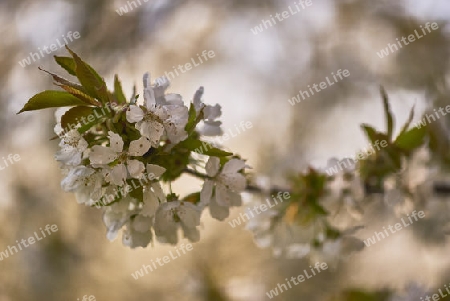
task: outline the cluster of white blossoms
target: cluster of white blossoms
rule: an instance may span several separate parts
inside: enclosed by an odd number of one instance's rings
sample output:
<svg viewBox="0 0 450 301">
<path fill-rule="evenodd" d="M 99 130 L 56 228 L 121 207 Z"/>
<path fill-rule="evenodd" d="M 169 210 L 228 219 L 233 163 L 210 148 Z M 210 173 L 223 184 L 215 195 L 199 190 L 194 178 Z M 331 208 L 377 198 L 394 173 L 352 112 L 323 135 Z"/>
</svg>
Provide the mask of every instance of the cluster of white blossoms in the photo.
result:
<svg viewBox="0 0 450 301">
<path fill-rule="evenodd" d="M 291 203 L 282 203 L 256 216 L 247 223 L 247 229 L 253 232 L 255 243 L 262 248 L 271 248 L 275 257 L 297 258 L 309 258 L 310 262 L 324 261 L 333 266 L 337 265 L 341 259 L 347 259 L 354 253 L 360 251 L 365 247 L 362 240 L 353 236 L 362 227 L 358 225 L 362 216 L 360 204 L 364 197 L 361 180 L 353 174 L 351 178 L 346 171 L 337 173 L 332 177 L 328 177 L 324 183 L 323 193 L 316 199 L 317 203 L 311 206 L 308 202 L 300 201 L 300 210 L 295 206 L 297 213 L 292 215 L 292 206 L 295 202 L 295 194 L 291 193 L 292 197 Z M 327 214 L 315 214 L 314 208 L 320 206 Z M 252 204 L 260 202 L 257 197 Z"/>
<path fill-rule="evenodd" d="M 24 106 L 20 112 L 52 108 L 70 108 L 57 110 L 55 131 L 61 139 L 55 158 L 60 163 L 64 177 L 61 183 L 63 190 L 74 193 L 79 203 L 102 209 L 107 239 L 114 240 L 122 229 L 122 243 L 132 248 L 145 247 L 155 240 L 163 243 L 176 244 L 181 235 L 192 242 L 200 240 L 199 226 L 202 213 L 208 206 L 211 217 L 222 221 L 230 215 L 230 207 L 241 206 L 241 193 L 245 190 L 261 194 L 268 193 L 267 209 L 249 219 L 247 226 L 254 234 L 256 243 L 261 247 L 272 247 L 275 255 L 298 259 L 307 256 L 313 261 L 324 261 L 331 265 L 336 259 L 345 258 L 364 247 L 364 243 L 354 235 L 360 229 L 365 205 L 375 199 L 390 206 L 400 214 L 418 208 L 441 216 L 438 220 L 450 227 L 447 202 L 428 202 L 425 206 L 422 198 L 432 194 L 435 171 L 428 171 L 431 159 L 437 158 L 448 165 L 448 144 L 442 146 L 438 153 L 425 145 L 429 135 L 427 127 L 410 127 L 414 114 L 414 108 L 398 136 L 394 138 L 394 123 L 386 92 L 381 88 L 387 131 L 383 132 L 363 123 L 362 128 L 370 142 L 386 141 L 386 145 L 356 163 L 351 160 L 330 160 L 326 169 L 314 168 L 288 177 L 289 186 L 283 191 L 290 197 L 285 200 L 269 198 L 272 192 L 281 193 L 278 188 L 247 185 L 245 170 L 249 168 L 238 155 L 226 151 L 217 145 L 206 145 L 208 136 L 222 136 L 220 105 L 205 105 L 202 100 L 204 89 L 200 86 L 188 107 L 179 94 L 166 93 L 170 83 L 167 78 L 156 79 L 152 86 L 149 74 L 143 76 L 143 102 L 134 94 L 128 102 L 116 75 L 113 91 L 108 91 L 104 79 L 75 53 L 66 46 L 72 57 L 54 57 L 58 64 L 70 74 L 78 78 L 79 83 L 71 82 L 53 73 L 46 71 L 63 91 L 46 90 L 33 96 Z M 172 191 L 172 183 L 184 174 L 194 176 L 204 181 L 201 189 L 182 198 Z M 441 237 L 449 232 L 442 228 Z"/>
<path fill-rule="evenodd" d="M 165 94 L 170 82 L 166 79 L 158 80 L 151 86 L 149 74 L 144 74 L 143 104 L 139 105 L 136 101 L 115 107 L 113 112 L 118 125 L 113 124 L 107 128 L 94 127 L 82 134 L 78 131 L 80 126 L 64 133 L 59 144 L 60 148 L 56 155 L 65 176 L 61 183 L 62 187 L 65 191 L 75 193 L 78 202 L 91 206 L 100 206 L 104 209 L 103 220 L 107 230 L 107 238 L 112 241 L 118 236 L 118 232 L 123 229 L 122 243 L 132 248 L 145 247 L 156 237 L 158 242 L 174 244 L 178 242 L 179 231 L 192 242 L 198 241 L 200 237 L 198 228 L 202 211 L 208 206 L 213 217 L 222 220 L 229 215 L 229 207 L 241 205 L 240 193 L 246 189 L 246 179 L 242 171 L 247 167 L 242 159 L 211 156 L 206 160 L 196 162 L 192 169 L 203 168 L 206 173 L 203 186 L 196 200 L 181 199 L 170 190 L 168 194 L 164 190 L 176 176 L 163 179 L 168 169 L 161 165 L 189 167 L 193 159 L 188 157 L 185 166 L 177 161 L 185 158 L 186 150 L 194 139 L 189 140 L 188 137 L 214 136 L 222 134 L 221 122 L 216 119 L 221 115 L 220 105 L 211 106 L 202 104 L 203 86 L 194 95 L 191 112 L 179 94 Z M 59 123 L 64 112 L 58 110 L 56 115 Z M 54 130 L 59 134 L 63 127 L 58 123 Z M 187 128 L 188 122 L 192 122 L 195 126 L 190 132 Z M 91 134 L 89 143 L 86 137 Z M 203 125 L 197 125 L 203 120 Z"/>
<path fill-rule="evenodd" d="M 428 157 L 424 149 L 420 149 L 407 162 L 403 162 L 404 169 L 386 179 L 384 183 L 384 193 L 366 194 L 364 186 L 364 181 L 355 166 L 347 166 L 331 176 L 327 172 L 331 166 L 336 166 L 340 161 L 334 158 L 328 161 L 326 167 L 307 171 L 300 178 L 313 174 L 316 181 L 320 176 L 325 180 L 318 190 L 323 192 L 316 195 L 306 196 L 305 190 L 307 190 L 305 183 L 297 183 L 290 188 L 303 187 L 301 192 L 291 198 L 289 202 L 285 202 L 259 214 L 247 222 L 247 229 L 253 232 L 255 243 L 262 248 L 271 248 L 275 257 L 282 256 L 288 258 L 309 258 L 310 262 L 324 261 L 333 266 L 337 265 L 340 260 L 346 260 L 355 253 L 364 249 L 364 244 L 357 232 L 363 227 L 364 208 L 371 200 L 385 203 L 395 214 L 403 214 L 404 203 L 418 201 L 422 189 L 428 189 L 421 195 L 432 195 L 430 181 L 427 177 L 431 175 L 428 169 L 423 168 L 428 165 Z M 252 197 L 249 207 L 261 203 L 260 197 Z M 415 194 L 418 198 L 409 200 L 407 196 L 414 190 L 420 192 Z M 270 185 L 266 184 L 261 186 L 261 190 L 270 192 Z M 406 210 L 410 210 L 419 204 L 410 203 Z M 320 206 L 318 213 L 313 211 Z M 418 168 L 426 173 L 418 172 Z M 410 179 L 409 175 L 417 175 Z M 297 197 L 298 205 L 294 204 Z M 439 209 L 446 212 L 440 205 Z M 419 180 L 417 174 L 421 175 Z"/>
</svg>

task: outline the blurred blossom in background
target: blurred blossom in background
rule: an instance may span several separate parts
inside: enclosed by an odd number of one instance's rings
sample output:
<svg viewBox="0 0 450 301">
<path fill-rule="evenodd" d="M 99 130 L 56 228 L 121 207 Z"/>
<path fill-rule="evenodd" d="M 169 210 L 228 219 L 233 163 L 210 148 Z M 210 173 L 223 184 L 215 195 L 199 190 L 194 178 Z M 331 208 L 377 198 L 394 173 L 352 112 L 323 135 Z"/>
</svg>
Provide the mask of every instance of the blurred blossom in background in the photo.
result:
<svg viewBox="0 0 450 301">
<path fill-rule="evenodd" d="M 131 249 L 123 247 L 120 241 L 108 242 L 98 209 L 77 205 L 74 195 L 63 193 L 59 185 L 61 176 L 54 156 L 58 143 L 53 140 L 54 110 L 37 113 L 16 114 L 31 96 L 45 89 L 54 89 L 51 78 L 37 68 L 58 71 L 52 55 L 68 55 L 63 47 L 57 49 L 24 67 L 19 62 L 36 52 L 66 38 L 69 31 L 80 35 L 68 45 L 98 70 L 111 88 L 116 72 L 121 77 L 125 92 L 129 98 L 135 83 L 140 94 L 142 74 L 149 71 L 154 79 L 195 60 L 198 65 L 172 78 L 170 90 L 183 95 L 187 103 L 200 86 L 205 86 L 204 102 L 222 105 L 223 132 L 233 131 L 242 122 L 251 122 L 252 126 L 223 144 L 243 156 L 255 172 L 270 178 L 271 183 L 283 185 L 283 175 L 302 170 L 310 164 L 325 168 L 329 157 L 353 157 L 357 150 L 368 145 L 359 127 L 359 123 L 369 123 L 380 129 L 384 124 L 378 86 L 383 85 L 389 94 L 398 130 L 408 117 L 410 108 L 415 104 L 416 120 L 428 108 L 444 107 L 450 103 L 447 90 L 448 76 L 450 4 L 445 0 L 374 1 L 368 0 L 312 0 L 312 5 L 255 35 L 252 31 L 261 22 L 293 5 L 291 0 L 148 0 L 121 15 L 116 11 L 127 5 L 127 1 L 88 0 L 68 1 L 40 0 L 1 0 L 0 5 L 0 79 L 2 83 L 0 110 L 1 158 L 16 153 L 21 159 L 0 173 L 0 252 L 22 238 L 26 238 L 45 224 L 58 224 L 58 232 L 0 262 L 0 301 L 19 300 L 74 300 L 92 295 L 97 300 L 268 300 L 266 292 L 310 265 L 307 259 L 275 258 L 270 250 L 257 248 L 250 232 L 213 220 L 206 210 L 201 219 L 201 241 L 195 244 L 193 251 L 135 281 L 130 275 L 155 258 L 168 254 L 174 247 L 157 244 L 146 249 Z M 448 254 L 444 236 L 433 237 L 433 224 L 425 224 L 422 237 L 414 237 L 409 231 L 402 231 L 341 263 L 278 296 L 276 300 L 341 300 L 354 296 L 354 300 L 367 300 L 362 293 L 341 293 L 351 288 L 366 291 L 394 290 L 399 294 L 392 299 L 419 300 L 419 292 L 433 294 L 450 279 Z M 440 28 L 411 44 L 380 59 L 376 53 L 398 38 L 409 35 L 427 22 L 436 22 Z M 348 69 L 351 75 L 293 106 L 287 101 L 309 86 L 320 82 L 338 69 Z M 382 210 L 373 210 L 373 214 L 367 218 L 375 222 L 360 235 L 365 237 L 395 220 L 396 216 L 384 216 Z M 175 186 L 179 192 L 188 194 L 199 189 L 200 181 L 184 178 Z M 215 56 L 198 64 L 204 50 L 213 51 Z M 246 208 L 234 208 L 228 220 L 238 217 Z"/>
</svg>

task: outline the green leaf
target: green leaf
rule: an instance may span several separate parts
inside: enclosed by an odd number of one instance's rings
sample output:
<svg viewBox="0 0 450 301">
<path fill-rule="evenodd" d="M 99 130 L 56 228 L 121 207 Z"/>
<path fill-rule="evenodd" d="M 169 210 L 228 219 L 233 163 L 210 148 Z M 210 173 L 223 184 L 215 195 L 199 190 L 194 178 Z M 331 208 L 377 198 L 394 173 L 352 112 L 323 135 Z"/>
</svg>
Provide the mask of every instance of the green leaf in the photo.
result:
<svg viewBox="0 0 450 301">
<path fill-rule="evenodd" d="M 174 181 L 176 179 L 182 174 L 186 167 L 189 163 L 189 159 L 190 151 L 183 149 L 178 145 L 174 147 L 170 153 L 162 153 L 154 156 L 150 159 L 152 163 L 166 168 L 166 170 L 160 179 L 166 182 Z"/>
<path fill-rule="evenodd" d="M 56 62 L 71 75 L 76 76 L 76 70 L 75 72 L 76 66 L 75 61 L 70 57 L 54 56 Z"/>
<path fill-rule="evenodd" d="M 132 186 L 132 190 L 129 192 L 129 196 L 130 196 L 138 200 L 138 202 L 143 202 L 143 188 L 142 186 L 138 186 L 136 187 L 132 184 L 130 180 L 127 180 L 127 183 Z M 134 179 L 135 183 L 139 181 L 135 180 Z"/>
<path fill-rule="evenodd" d="M 191 103 L 189 109 L 188 117 L 188 121 L 185 127 L 185 129 L 188 133 L 195 127 L 194 122 L 195 124 L 196 115 L 196 111 L 194 106 L 193 103 Z"/>
<path fill-rule="evenodd" d="M 94 126 L 104 120 L 101 118 L 99 118 L 92 122 L 86 123 L 88 124 L 82 125 L 79 129 L 78 127 L 78 131 L 81 135 L 82 134 L 86 132 Z"/>
<path fill-rule="evenodd" d="M 69 126 L 70 124 L 75 125 L 79 123 L 83 126 L 84 125 L 97 121 L 97 119 L 101 119 L 105 117 L 105 112 L 104 110 L 109 108 L 96 108 L 83 106 L 80 106 L 69 109 L 61 118 L 61 125 L 63 129 L 70 128 Z"/>
<path fill-rule="evenodd" d="M 371 126 L 366 124 L 362 124 L 361 127 L 365 133 L 371 143 L 373 144 L 380 138 L 380 134 L 382 134 L 378 132 Z"/>
<path fill-rule="evenodd" d="M 90 96 L 86 94 L 82 91 L 77 89 L 70 86 L 64 85 L 57 85 L 79 99 L 88 105 L 93 105 L 98 107 L 101 106 L 101 103 L 100 103 L 96 100 Z"/>
<path fill-rule="evenodd" d="M 403 133 L 397 137 L 394 143 L 396 146 L 404 150 L 409 151 L 413 150 L 419 147 L 424 143 L 424 139 L 427 132 L 427 127 L 423 127 L 419 128 L 415 127 L 410 130 Z"/>
<path fill-rule="evenodd" d="M 392 172 L 401 169 L 402 163 L 402 152 L 397 149 L 393 147 L 388 147 L 384 149 L 383 158 L 383 164 L 379 164 L 378 163 L 379 167 L 383 167 L 388 172 Z"/>
<path fill-rule="evenodd" d="M 123 92 L 122 88 L 121 83 L 118 78 L 118 75 L 115 75 L 114 80 L 114 95 L 119 104 L 125 104 L 126 102 L 126 98 Z"/>
<path fill-rule="evenodd" d="M 19 114 L 25 111 L 39 110 L 41 109 L 57 107 L 80 106 L 86 105 L 87 104 L 76 97 L 67 92 L 61 91 L 46 90 L 33 96 L 24 106 L 17 114 Z"/>
<path fill-rule="evenodd" d="M 188 116 L 188 121 L 185 127 L 185 129 L 187 133 L 191 133 L 195 128 L 199 122 L 203 119 L 204 113 L 203 114 L 203 109 L 201 109 L 198 115 L 192 102 L 190 105 Z"/>
<path fill-rule="evenodd" d="M 210 144 L 191 137 L 187 139 L 180 143 L 180 146 L 185 147 L 191 151 L 193 151 L 197 153 L 206 155 L 220 157 L 229 156 L 233 155 L 233 153 L 227 152 L 220 149 L 214 147 Z"/>
<path fill-rule="evenodd" d="M 209 156 L 222 157 L 229 156 L 233 155 L 233 153 L 227 152 L 217 148 L 213 148 L 203 153 Z"/>
<path fill-rule="evenodd" d="M 393 119 L 392 114 L 390 110 L 389 102 L 387 94 L 383 87 L 381 85 L 380 90 L 382 96 L 384 109 L 387 125 L 387 133 L 389 143 L 391 140 L 392 142 L 393 128 Z"/>
<path fill-rule="evenodd" d="M 90 96 L 97 98 L 104 103 L 109 102 L 108 94 L 106 89 L 106 85 L 104 81 L 93 68 L 86 63 L 75 53 L 66 45 L 66 49 L 70 52 L 74 60 L 76 66 L 75 69 L 76 75 L 82 85 Z"/>
<path fill-rule="evenodd" d="M 132 96 L 131 94 L 130 100 L 130 104 L 135 104 L 139 96 L 139 94 L 137 94 L 137 90 L 136 85 L 135 83 L 133 86 Z"/>
<path fill-rule="evenodd" d="M 86 92 L 82 86 L 76 83 L 74 83 L 51 72 L 46 70 L 39 67 L 38 68 L 38 69 L 52 76 L 55 82 L 59 83 L 59 84 L 68 86 L 81 91 L 84 93 L 86 93 Z"/>
<path fill-rule="evenodd" d="M 413 106 L 410 111 L 410 113 L 407 121 L 402 128 L 400 134 L 398 135 L 402 135 L 405 131 L 406 132 L 410 125 L 412 121 L 414 116 L 414 112 L 415 106 Z"/>
</svg>

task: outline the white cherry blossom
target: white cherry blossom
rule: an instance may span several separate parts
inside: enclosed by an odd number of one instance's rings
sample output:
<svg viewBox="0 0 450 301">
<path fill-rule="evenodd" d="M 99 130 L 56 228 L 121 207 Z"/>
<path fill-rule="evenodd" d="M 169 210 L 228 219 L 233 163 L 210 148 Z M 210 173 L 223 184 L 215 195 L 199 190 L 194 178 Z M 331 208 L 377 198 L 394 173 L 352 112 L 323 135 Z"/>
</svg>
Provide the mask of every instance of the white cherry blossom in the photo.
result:
<svg viewBox="0 0 450 301">
<path fill-rule="evenodd" d="M 120 230 L 129 220 L 130 218 L 130 213 L 126 211 L 114 211 L 111 207 L 107 207 L 103 215 L 103 221 L 107 229 L 107 233 L 106 236 L 108 240 L 112 241 L 116 239 Z"/>
<path fill-rule="evenodd" d="M 80 165 L 83 157 L 83 153 L 85 152 L 88 147 L 88 143 L 86 141 L 77 130 L 71 130 L 64 135 L 61 140 L 59 144 L 61 149 L 55 154 L 55 159 L 65 165 L 74 166 Z"/>
<path fill-rule="evenodd" d="M 199 231 L 196 227 L 200 225 L 201 208 L 191 203 L 178 201 L 170 201 L 172 202 L 167 202 L 160 205 L 155 215 L 155 220 L 154 227 L 157 238 L 160 242 L 175 244 L 178 242 L 178 237 L 177 232 L 180 227 L 184 233 L 184 237 L 188 238 L 192 242 L 197 242 L 200 237 Z"/>
<path fill-rule="evenodd" d="M 238 172 L 246 167 L 244 160 L 232 159 L 225 164 L 219 173 L 220 165 L 220 159 L 216 157 L 210 157 L 205 167 L 206 172 L 210 179 L 206 179 L 200 194 L 200 204 L 205 205 L 209 205 L 211 216 L 219 220 L 223 220 L 229 216 L 229 206 L 241 206 L 241 198 L 240 193 L 246 189 L 246 179 L 244 175 Z"/>
<path fill-rule="evenodd" d="M 205 136 L 219 136 L 223 134 L 221 127 L 221 121 L 215 120 L 221 116 L 221 107 L 218 103 L 214 106 L 204 104 L 201 99 L 204 92 L 204 88 L 200 87 L 194 95 L 193 100 L 193 104 L 197 114 L 203 109 L 203 120 L 204 124 L 202 128 L 199 129 L 199 133 Z"/>
<path fill-rule="evenodd" d="M 149 73 L 144 74 L 144 107 L 140 107 L 136 105 L 131 105 L 126 113 L 127 121 L 131 123 L 135 123 L 135 126 L 143 136 L 149 139 L 153 147 L 158 147 L 161 139 L 165 133 L 169 141 L 173 144 L 175 144 L 187 138 L 187 134 L 185 129 L 188 119 L 188 109 L 184 104 L 179 94 L 170 94 L 164 95 L 164 92 L 168 85 L 159 86 L 158 84 L 154 87 L 150 87 L 150 83 Z"/>
<path fill-rule="evenodd" d="M 92 168 L 84 166 L 77 166 L 76 168 L 70 169 L 66 177 L 62 180 L 61 185 L 63 190 L 67 192 L 75 192 L 78 203 L 84 203 L 87 205 L 92 205 L 92 203 L 100 199 L 102 195 L 102 184 L 103 180 L 101 174 L 97 172 Z"/>
<path fill-rule="evenodd" d="M 126 246 L 133 248 L 141 247 L 145 248 L 151 242 L 152 238 L 152 233 L 150 228 L 152 224 L 152 218 L 143 217 L 142 215 L 138 215 L 127 223 L 125 228 L 123 232 L 122 243 Z"/>
<path fill-rule="evenodd" d="M 122 137 L 111 131 L 109 133 L 110 143 L 110 147 L 97 145 L 92 147 L 92 151 L 89 155 L 90 162 L 95 166 L 99 166 L 106 165 L 115 161 L 118 160 L 117 164 L 110 168 L 105 167 L 106 172 L 105 177 L 107 182 L 117 185 L 123 185 L 129 173 L 132 178 L 141 178 L 145 169 L 144 164 L 140 161 L 129 157 L 144 155 L 150 148 L 150 142 L 144 137 L 142 137 L 137 140 L 131 141 L 128 151 L 123 151 L 124 143 Z"/>
</svg>

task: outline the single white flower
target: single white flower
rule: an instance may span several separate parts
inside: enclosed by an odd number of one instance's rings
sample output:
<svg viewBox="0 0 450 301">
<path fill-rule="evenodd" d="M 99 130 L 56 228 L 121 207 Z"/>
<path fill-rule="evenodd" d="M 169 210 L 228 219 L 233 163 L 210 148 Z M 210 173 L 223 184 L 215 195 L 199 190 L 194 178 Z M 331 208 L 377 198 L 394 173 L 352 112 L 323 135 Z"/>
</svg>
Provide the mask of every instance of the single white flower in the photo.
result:
<svg viewBox="0 0 450 301">
<path fill-rule="evenodd" d="M 170 94 L 164 95 L 164 92 L 168 85 L 159 86 L 158 84 L 154 87 L 150 87 L 150 83 L 149 73 L 144 74 L 144 109 L 135 105 L 131 105 L 126 113 L 127 121 L 131 123 L 136 123 L 135 126 L 143 136 L 149 139 L 153 147 L 158 147 L 161 139 L 165 132 L 171 143 L 175 144 L 187 138 L 187 134 L 184 129 L 188 120 L 188 109 L 184 104 L 179 94 Z"/>
<path fill-rule="evenodd" d="M 340 260 L 346 260 L 356 252 L 361 251 L 364 247 L 363 241 L 353 236 L 355 232 L 362 228 L 362 226 L 355 226 L 344 231 L 340 233 L 340 236 L 334 239 L 323 239 L 320 246 L 315 248 L 312 248 L 311 253 L 310 262 L 322 261 L 327 262 L 331 267 L 336 267 Z"/>
<path fill-rule="evenodd" d="M 133 248 L 141 247 L 145 248 L 151 242 L 152 238 L 151 225 L 152 227 L 152 219 L 138 215 L 127 223 L 125 228 L 123 232 L 122 243 L 126 246 Z"/>
<path fill-rule="evenodd" d="M 76 193 L 78 203 L 84 203 L 90 205 L 94 202 L 100 199 L 102 195 L 102 186 L 103 180 L 101 174 L 97 172 L 93 169 L 85 166 L 77 166 L 69 171 L 66 177 L 62 180 L 61 185 L 63 190 L 67 192 L 72 192 Z"/>
<path fill-rule="evenodd" d="M 199 133 L 204 136 L 220 136 L 223 134 L 223 130 L 221 128 L 222 121 L 214 121 L 204 120 L 203 128 L 199 129 Z"/>
<path fill-rule="evenodd" d="M 112 241 L 116 239 L 120 230 L 129 220 L 131 215 L 130 212 L 126 211 L 114 211 L 111 207 L 107 207 L 103 215 L 103 221 L 107 229 L 107 234 L 106 236 L 108 240 Z"/>
<path fill-rule="evenodd" d="M 131 217 L 135 215 L 138 211 L 138 203 L 136 199 L 128 195 L 123 197 L 117 202 L 109 206 L 105 207 L 105 211 L 103 215 L 103 221 L 107 229 L 107 236 L 108 240 L 112 241 L 118 236 L 118 232 L 122 229 L 122 227 L 130 221 Z M 112 190 L 110 185 L 105 191 L 111 193 Z"/>
<path fill-rule="evenodd" d="M 201 99 L 204 92 L 204 88 L 200 87 L 194 95 L 193 100 L 193 104 L 197 114 L 203 109 L 203 119 L 204 125 L 200 130 L 199 128 L 199 133 L 205 136 L 220 136 L 224 133 L 221 128 L 221 121 L 215 120 L 221 116 L 221 107 L 218 103 L 214 106 L 204 104 Z"/>
<path fill-rule="evenodd" d="M 174 244 L 178 243 L 178 238 L 177 231 L 180 226 L 184 232 L 184 237 L 188 238 L 191 242 L 195 242 L 199 240 L 200 236 L 199 231 L 197 228 L 200 224 L 201 209 L 192 203 L 177 201 L 170 201 L 172 202 L 167 202 L 160 205 L 155 215 L 155 220 L 154 225 L 155 233 L 159 241 Z"/>
<path fill-rule="evenodd" d="M 88 148 L 88 144 L 86 141 L 76 129 L 75 129 L 68 132 L 63 136 L 61 141 L 59 145 L 61 149 L 56 153 L 55 158 L 58 161 L 66 165 L 72 166 L 76 166 L 81 164 L 81 159 L 82 161 L 84 151 Z"/>
<path fill-rule="evenodd" d="M 64 135 L 67 130 L 62 128 L 61 121 L 62 116 L 69 110 L 70 110 L 70 107 L 62 107 L 56 109 L 54 114 L 56 122 L 54 129 L 55 134 L 61 137 L 63 135 Z M 71 130 L 70 128 L 69 130 Z"/>
<path fill-rule="evenodd" d="M 206 179 L 200 194 L 200 205 L 209 205 L 211 216 L 219 220 L 223 220 L 229 216 L 229 206 L 241 206 L 241 198 L 240 193 L 246 189 L 246 178 L 239 171 L 246 167 L 244 160 L 232 159 L 225 164 L 220 172 L 220 159 L 216 157 L 210 157 L 205 167 L 206 172 L 210 179 Z"/>
<path fill-rule="evenodd" d="M 127 178 L 127 172 L 134 178 L 141 178 L 145 169 L 144 165 L 141 161 L 134 159 L 130 159 L 130 157 L 144 155 L 150 148 L 150 142 L 144 137 L 142 137 L 137 140 L 131 141 L 128 151 L 123 151 L 124 143 L 122 137 L 111 131 L 109 133 L 110 143 L 110 147 L 96 145 L 92 147 L 92 151 L 89 155 L 90 162 L 95 166 L 99 166 L 106 165 L 117 160 L 119 162 L 110 169 L 106 168 L 105 180 L 116 185 L 122 185 Z"/>
<path fill-rule="evenodd" d="M 144 99 L 148 99 L 152 94 L 155 99 L 156 104 L 161 105 L 172 105 L 183 106 L 184 103 L 180 94 L 171 93 L 167 94 L 165 92 L 170 85 L 170 82 L 168 78 L 164 76 L 156 78 L 154 86 L 150 86 L 150 77 L 149 73 L 145 73 L 143 78 L 144 86 Z"/>
</svg>

